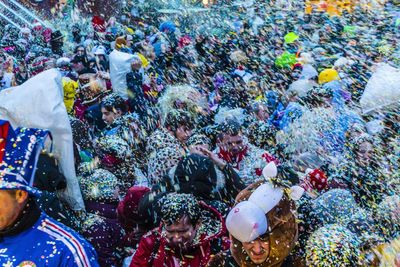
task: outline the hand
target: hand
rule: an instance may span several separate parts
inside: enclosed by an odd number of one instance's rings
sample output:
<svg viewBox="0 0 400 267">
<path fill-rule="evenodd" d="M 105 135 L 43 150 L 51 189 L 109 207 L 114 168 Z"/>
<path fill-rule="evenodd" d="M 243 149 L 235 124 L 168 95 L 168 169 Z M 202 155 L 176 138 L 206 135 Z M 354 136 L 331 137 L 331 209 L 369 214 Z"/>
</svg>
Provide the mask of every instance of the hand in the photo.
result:
<svg viewBox="0 0 400 267">
<path fill-rule="evenodd" d="M 211 162 L 212 160 L 214 164 L 215 164 L 222 170 L 224 169 L 226 165 L 225 161 L 219 158 L 218 155 L 211 151 L 202 147 L 197 147 L 200 152 L 210 158 Z"/>
</svg>

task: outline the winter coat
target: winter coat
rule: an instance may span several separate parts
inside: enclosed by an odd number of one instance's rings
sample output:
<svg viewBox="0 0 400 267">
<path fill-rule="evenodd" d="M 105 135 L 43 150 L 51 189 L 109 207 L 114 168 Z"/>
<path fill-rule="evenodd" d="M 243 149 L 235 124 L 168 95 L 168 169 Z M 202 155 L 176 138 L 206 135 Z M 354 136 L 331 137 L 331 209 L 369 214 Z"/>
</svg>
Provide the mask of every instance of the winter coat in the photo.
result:
<svg viewBox="0 0 400 267">
<path fill-rule="evenodd" d="M 123 233 L 122 227 L 121 227 L 117 218 L 117 214 L 116 209 L 119 202 L 112 203 L 108 203 L 93 201 L 85 201 L 86 211 L 90 214 L 85 218 L 83 236 L 93 245 L 97 252 L 100 266 L 108 267 L 115 266 L 119 266 L 122 259 L 119 256 L 120 243 L 122 239 Z"/>
<path fill-rule="evenodd" d="M 89 266 L 94 267 L 98 266 L 96 253 L 92 246 L 78 234 L 69 228 L 57 222 L 44 213 L 36 206 L 35 202 L 31 199 L 28 203 L 17 223 L 11 228 L 5 231 L 0 231 L 0 265 L 3 266 L 67 266 L 73 267 L 78 266 Z"/>
<path fill-rule="evenodd" d="M 131 71 L 126 75 L 126 79 L 128 94 L 129 104 L 132 111 L 133 112 L 137 113 L 140 117 L 142 117 L 146 114 L 148 103 L 142 88 L 143 82 L 143 75 L 141 72 L 137 71 Z"/>
<path fill-rule="evenodd" d="M 215 246 L 219 249 L 221 249 L 221 236 L 225 233 L 225 228 L 221 214 L 214 209 L 202 203 L 201 204 L 204 212 L 210 213 L 208 219 L 202 218 L 202 225 L 199 229 L 191 247 L 183 256 L 179 251 L 175 251 L 169 247 L 166 238 L 162 235 L 163 224 L 157 229 L 150 232 L 141 239 L 139 246 L 133 257 L 130 267 L 142 267 L 146 266 L 151 267 L 173 267 L 177 266 L 186 267 L 201 267 L 206 266 L 211 257 L 216 251 Z"/>
<path fill-rule="evenodd" d="M 154 184 L 167 174 L 170 169 L 175 166 L 186 153 L 186 152 L 182 145 L 175 136 L 174 136 L 165 129 L 163 128 L 159 128 L 147 139 L 148 141 L 146 149 L 146 155 L 148 155 L 148 176 L 150 184 Z"/>
<path fill-rule="evenodd" d="M 57 191 L 66 189 L 66 179 L 62 173 L 60 172 L 55 159 L 47 154 L 41 154 L 38 161 L 34 185 L 42 191 L 41 197 L 36 200 L 42 210 L 48 215 L 57 221 L 62 223 L 72 228 L 77 229 L 78 225 L 78 220 L 72 210 L 69 209 L 68 205 L 58 198 Z"/>
</svg>

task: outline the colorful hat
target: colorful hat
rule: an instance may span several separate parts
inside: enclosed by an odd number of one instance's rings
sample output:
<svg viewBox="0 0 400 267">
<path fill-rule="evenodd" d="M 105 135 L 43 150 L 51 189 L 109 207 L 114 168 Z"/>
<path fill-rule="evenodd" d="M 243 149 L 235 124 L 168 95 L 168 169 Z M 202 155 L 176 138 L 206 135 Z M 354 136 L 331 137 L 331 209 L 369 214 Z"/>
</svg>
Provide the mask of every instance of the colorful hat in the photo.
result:
<svg viewBox="0 0 400 267">
<path fill-rule="evenodd" d="M 319 169 L 315 169 L 313 170 L 307 174 L 307 179 L 308 181 L 311 185 L 313 189 L 320 191 L 325 190 L 328 185 L 328 179 L 325 173 Z"/>
<path fill-rule="evenodd" d="M 0 190 L 20 189 L 26 191 L 31 195 L 36 197 L 40 196 L 40 190 L 33 188 L 34 177 L 37 161 L 41 150 L 47 137 L 51 138 L 50 131 L 32 128 L 18 128 L 14 131 L 10 125 L 9 122 L 0 120 L 0 141 L 1 151 L 0 156 L 2 160 L 0 166 Z"/>
<path fill-rule="evenodd" d="M 340 80 L 340 78 L 338 72 L 334 69 L 325 69 L 319 74 L 318 79 L 319 84 L 322 84 L 330 82 L 336 80 Z"/>
</svg>

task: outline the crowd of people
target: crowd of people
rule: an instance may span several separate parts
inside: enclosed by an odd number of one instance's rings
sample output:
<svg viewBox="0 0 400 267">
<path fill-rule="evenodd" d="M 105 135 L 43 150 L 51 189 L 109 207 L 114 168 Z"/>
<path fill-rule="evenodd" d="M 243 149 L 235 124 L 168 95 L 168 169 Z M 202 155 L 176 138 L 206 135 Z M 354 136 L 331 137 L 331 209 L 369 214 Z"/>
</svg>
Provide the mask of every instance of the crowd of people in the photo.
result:
<svg viewBox="0 0 400 267">
<path fill-rule="evenodd" d="M 126 4 L 118 18 L 97 16 L 74 19 L 65 14 L 52 28 L 38 23 L 21 28 L 10 24 L 1 28 L 0 108 L 0 127 L 0 263 L 4 266 L 110 266 L 150 267 L 253 266 L 400 266 L 400 142 L 399 137 L 400 69 L 400 6 L 398 1 L 364 1 L 348 6 L 342 1 L 272 1 L 268 3 L 254 1 L 241 5 L 226 3 L 182 14 L 158 13 L 139 1 Z M 26 87 L 30 79 L 48 79 L 56 71 L 63 98 L 62 110 L 68 115 L 72 144 L 77 187 L 71 197 L 71 180 L 62 164 L 65 155 L 53 154 L 48 147 L 49 135 L 57 142 L 58 133 L 24 120 L 18 125 L 12 124 L 21 118 L 12 113 L 1 113 L 5 108 L 1 98 L 17 87 L 27 95 L 32 86 L 45 86 L 32 82 Z M 82 197 L 84 208 L 70 203 L 77 196 Z M 33 113 L 42 107 L 29 106 L 31 99 L 22 99 Z"/>
</svg>

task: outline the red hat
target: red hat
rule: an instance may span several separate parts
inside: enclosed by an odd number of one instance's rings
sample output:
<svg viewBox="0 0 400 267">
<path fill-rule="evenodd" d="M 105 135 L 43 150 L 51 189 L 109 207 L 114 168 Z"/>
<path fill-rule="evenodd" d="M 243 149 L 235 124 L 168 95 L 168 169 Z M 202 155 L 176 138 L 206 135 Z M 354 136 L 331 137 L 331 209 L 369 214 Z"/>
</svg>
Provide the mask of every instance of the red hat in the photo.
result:
<svg viewBox="0 0 400 267">
<path fill-rule="evenodd" d="M 311 185 L 314 190 L 320 191 L 325 190 L 328 185 L 328 179 L 325 173 L 319 169 L 314 169 L 314 170 L 308 173 L 306 179 Z"/>
<path fill-rule="evenodd" d="M 139 205 L 141 200 L 142 200 L 146 193 L 150 192 L 150 188 L 142 186 L 132 186 L 128 191 L 124 198 L 119 204 L 117 208 L 118 218 L 120 222 L 123 227 L 127 232 L 131 232 L 136 224 L 146 220 L 145 215 L 139 213 Z"/>
</svg>

